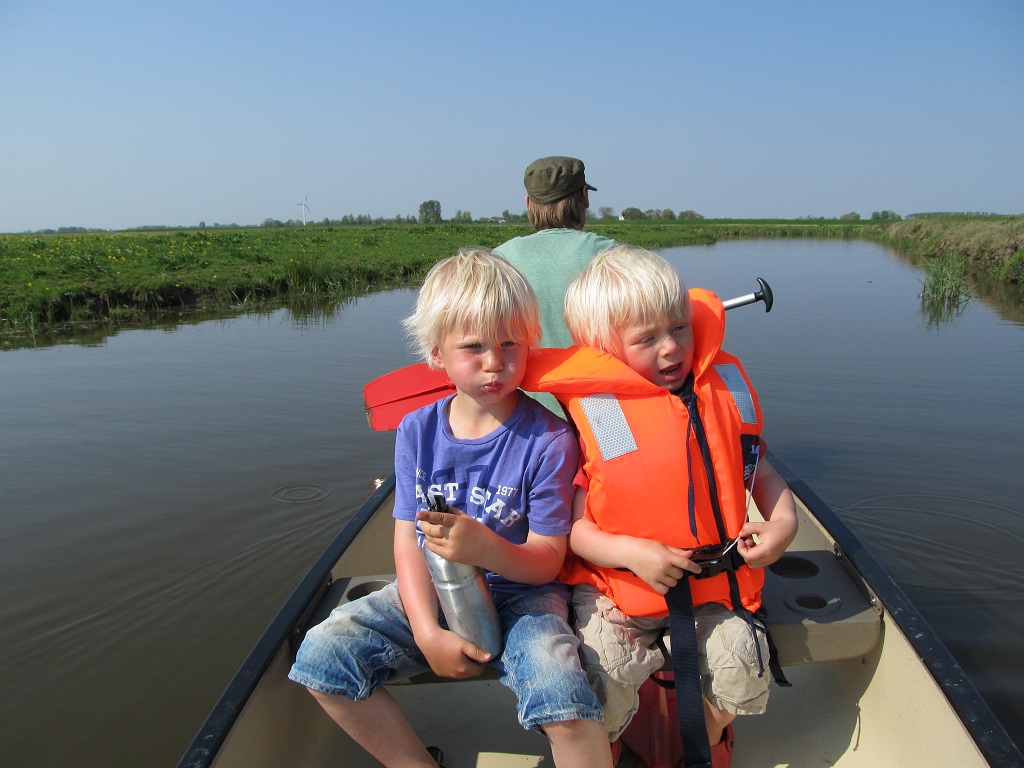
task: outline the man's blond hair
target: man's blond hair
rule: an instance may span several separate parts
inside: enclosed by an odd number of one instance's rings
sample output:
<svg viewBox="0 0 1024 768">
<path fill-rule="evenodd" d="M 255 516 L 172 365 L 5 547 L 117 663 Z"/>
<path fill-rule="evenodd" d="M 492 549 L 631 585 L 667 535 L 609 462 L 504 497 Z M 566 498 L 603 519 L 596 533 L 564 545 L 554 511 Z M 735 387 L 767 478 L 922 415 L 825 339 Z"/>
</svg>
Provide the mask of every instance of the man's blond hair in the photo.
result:
<svg viewBox="0 0 1024 768">
<path fill-rule="evenodd" d="M 539 342 L 541 334 L 538 303 L 532 288 L 518 270 L 502 257 L 485 248 L 466 248 L 434 265 L 427 275 L 418 296 L 414 310 L 403 322 L 417 352 L 430 364 L 432 351 L 441 347 L 449 333 L 467 329 L 480 334 L 484 341 L 500 341 L 499 334 L 509 334 L 534 348 Z"/>
<path fill-rule="evenodd" d="M 586 189 L 582 188 L 553 203 L 539 203 L 528 197 L 527 206 L 527 213 L 531 223 L 536 230 L 541 230 L 559 228 L 582 230 L 586 222 Z"/>
<path fill-rule="evenodd" d="M 599 252 L 569 286 L 565 295 L 564 311 L 566 324 L 576 344 L 586 345 L 617 354 L 621 333 L 628 327 L 673 322 L 687 318 L 690 312 L 689 298 L 686 287 L 673 267 L 660 256 L 644 249 L 629 245 L 617 245 Z"/>
</svg>

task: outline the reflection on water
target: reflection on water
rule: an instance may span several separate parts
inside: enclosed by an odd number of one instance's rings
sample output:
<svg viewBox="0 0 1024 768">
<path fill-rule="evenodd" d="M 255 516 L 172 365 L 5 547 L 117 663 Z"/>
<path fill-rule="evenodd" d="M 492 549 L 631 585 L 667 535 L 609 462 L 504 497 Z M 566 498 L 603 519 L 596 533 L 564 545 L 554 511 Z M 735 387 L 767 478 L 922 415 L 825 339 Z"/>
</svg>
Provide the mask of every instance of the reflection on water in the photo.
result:
<svg viewBox="0 0 1024 768">
<path fill-rule="evenodd" d="M 965 310 L 971 297 L 967 294 L 960 294 L 926 295 L 922 292 L 921 301 L 922 311 L 928 321 L 929 325 L 938 325 L 960 316 Z"/>
<path fill-rule="evenodd" d="M 300 327 L 325 327 L 332 322 L 339 319 L 343 311 L 351 307 L 357 299 L 355 296 L 335 296 L 327 297 L 319 295 L 297 295 L 290 298 L 285 306 L 291 316 L 293 323 Z"/>
<path fill-rule="evenodd" d="M 924 284 L 920 296 L 922 313 L 926 316 L 930 325 L 937 325 L 959 317 L 966 309 L 972 297 L 963 285 L 944 283 L 942 279 L 931 274 Z"/>
<path fill-rule="evenodd" d="M 120 333 L 133 330 L 157 330 L 174 331 L 183 326 L 248 317 L 269 318 L 284 309 L 297 326 L 314 326 L 325 327 L 336 319 L 362 295 L 332 295 L 295 293 L 288 296 L 284 301 L 260 302 L 255 300 L 218 306 L 168 308 L 144 311 L 141 315 L 128 320 L 119 320 L 115 318 L 85 323 L 66 323 L 44 328 L 29 334 L 6 331 L 0 333 L 0 351 L 27 348 L 41 348 L 64 344 L 87 346 L 98 346 Z"/>
<path fill-rule="evenodd" d="M 412 361 L 399 321 L 412 308 L 412 290 L 345 299 L 327 307 L 312 302 L 206 320 L 176 316 L 163 326 L 106 333 L 91 342 L 0 352 L 0 421 L 7 450 L 0 471 L 4 500 L 0 546 L 0 722 L 0 765 L 165 766 L 177 760 L 235 669 L 310 564 L 393 462 L 393 434 L 368 430 L 360 393 L 364 382 Z M 919 310 L 922 273 L 874 244 L 838 241 L 742 241 L 666 252 L 688 283 L 728 297 L 750 293 L 762 274 L 774 289 L 775 307 L 766 315 L 761 304 L 728 312 L 727 348 L 742 358 L 762 398 L 768 444 L 861 535 L 919 606 L 1019 740 L 1024 739 L 1024 667 L 1017 650 L 1024 625 L 1021 594 L 1024 523 L 1016 451 L 1024 327 L 1002 320 L 980 300 L 940 326 L 930 326 Z"/>
</svg>

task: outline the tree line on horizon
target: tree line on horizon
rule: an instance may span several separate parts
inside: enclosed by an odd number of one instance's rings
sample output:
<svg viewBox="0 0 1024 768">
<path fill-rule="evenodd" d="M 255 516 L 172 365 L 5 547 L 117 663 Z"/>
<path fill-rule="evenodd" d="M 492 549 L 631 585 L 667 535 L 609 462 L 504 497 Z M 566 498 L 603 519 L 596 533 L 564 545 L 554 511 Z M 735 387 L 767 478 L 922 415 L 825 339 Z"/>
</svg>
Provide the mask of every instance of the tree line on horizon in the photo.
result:
<svg viewBox="0 0 1024 768">
<path fill-rule="evenodd" d="M 347 226 L 400 226 L 422 224 L 529 223 L 527 212 L 511 213 L 507 208 L 498 216 L 473 218 L 469 211 L 457 210 L 451 219 L 443 219 L 440 201 L 429 200 L 421 203 L 417 216 L 399 214 L 393 217 L 376 217 L 364 214 L 347 214 L 337 219 L 326 217 L 320 221 L 284 220 L 266 218 L 258 227 Z M 610 206 L 588 209 L 588 218 L 595 220 L 663 220 L 696 221 L 706 218 L 693 210 L 654 209 L 642 210 L 636 207 L 628 207 L 618 213 Z M 112 229 L 65 226 L 54 229 L 43 229 L 23 232 L 22 234 L 68 234 L 108 232 Z M 952 216 L 986 217 L 1005 215 L 985 212 L 920 212 L 906 215 L 906 219 Z M 837 217 L 811 216 L 798 217 L 793 220 L 818 221 L 859 221 L 863 218 L 856 212 L 848 212 Z M 869 220 L 879 222 L 899 221 L 905 217 L 891 210 L 871 212 Z M 145 225 L 129 228 L 123 231 L 155 231 L 196 228 L 192 226 Z M 198 229 L 233 229 L 250 228 L 255 225 L 223 224 L 200 221 Z"/>
</svg>

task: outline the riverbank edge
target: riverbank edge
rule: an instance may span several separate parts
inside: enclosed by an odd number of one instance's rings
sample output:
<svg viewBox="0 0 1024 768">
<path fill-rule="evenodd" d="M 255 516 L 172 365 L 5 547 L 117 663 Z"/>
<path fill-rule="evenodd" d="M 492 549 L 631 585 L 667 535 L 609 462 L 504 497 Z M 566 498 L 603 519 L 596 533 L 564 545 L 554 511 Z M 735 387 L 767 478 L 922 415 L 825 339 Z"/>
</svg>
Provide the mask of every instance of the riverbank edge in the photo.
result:
<svg viewBox="0 0 1024 768">
<path fill-rule="evenodd" d="M 466 245 L 493 247 L 514 236 L 529 234 L 533 229 L 520 223 L 376 226 L 169 230 L 59 235 L 0 235 L 0 333 L 18 336 L 54 331 L 69 324 L 130 321 L 161 310 L 177 308 L 236 308 L 253 302 L 316 295 L 349 295 L 414 285 L 435 261 Z M 940 216 L 889 222 L 779 220 L 589 221 L 586 229 L 620 241 L 652 249 L 712 243 L 725 239 L 791 238 L 861 239 L 882 243 L 916 263 L 942 258 L 963 262 L 977 290 L 1017 309 L 1024 303 L 1024 216 Z"/>
</svg>

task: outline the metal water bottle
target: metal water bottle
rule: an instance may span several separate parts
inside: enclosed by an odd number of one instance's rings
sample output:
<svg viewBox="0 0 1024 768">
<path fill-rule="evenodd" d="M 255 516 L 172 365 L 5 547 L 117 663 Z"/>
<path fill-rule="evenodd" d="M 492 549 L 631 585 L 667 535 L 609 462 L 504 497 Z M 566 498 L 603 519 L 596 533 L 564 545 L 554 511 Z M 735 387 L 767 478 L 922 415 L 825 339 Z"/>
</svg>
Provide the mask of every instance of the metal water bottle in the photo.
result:
<svg viewBox="0 0 1024 768">
<path fill-rule="evenodd" d="M 475 645 L 491 654 L 492 658 L 498 658 L 502 651 L 502 634 L 497 612 L 482 569 L 476 566 L 453 562 L 431 551 L 424 546 L 423 552 L 449 629 Z M 430 511 L 448 512 L 448 506 L 443 496 L 434 495 L 428 505 Z"/>
</svg>

